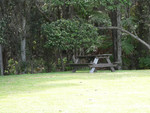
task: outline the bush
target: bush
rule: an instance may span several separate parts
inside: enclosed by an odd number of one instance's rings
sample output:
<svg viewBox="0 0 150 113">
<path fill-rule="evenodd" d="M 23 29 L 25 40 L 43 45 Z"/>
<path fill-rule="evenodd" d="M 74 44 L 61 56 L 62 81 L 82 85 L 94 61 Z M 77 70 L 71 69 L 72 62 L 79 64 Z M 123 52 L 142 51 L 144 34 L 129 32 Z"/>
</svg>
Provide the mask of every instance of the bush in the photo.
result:
<svg viewBox="0 0 150 113">
<path fill-rule="evenodd" d="M 12 75 L 17 74 L 19 74 L 17 72 L 17 68 L 19 64 L 18 62 L 13 59 L 9 59 L 8 62 L 8 67 L 6 71 L 5 69 L 5 73 L 8 74 Z"/>
<path fill-rule="evenodd" d="M 56 48 L 62 50 L 71 50 L 75 49 L 84 48 L 84 49 L 89 48 L 97 42 L 98 35 L 97 28 L 89 24 L 83 23 L 78 22 L 80 21 L 68 20 L 62 20 L 64 19 L 51 23 L 52 24 L 47 23 L 42 26 L 43 30 L 43 34 L 47 37 L 47 41 L 45 45 L 45 47 L 50 48 Z"/>
<path fill-rule="evenodd" d="M 150 69 L 150 57 L 142 57 L 141 59 L 140 57 L 139 64 L 140 68 L 149 69 Z"/>
</svg>

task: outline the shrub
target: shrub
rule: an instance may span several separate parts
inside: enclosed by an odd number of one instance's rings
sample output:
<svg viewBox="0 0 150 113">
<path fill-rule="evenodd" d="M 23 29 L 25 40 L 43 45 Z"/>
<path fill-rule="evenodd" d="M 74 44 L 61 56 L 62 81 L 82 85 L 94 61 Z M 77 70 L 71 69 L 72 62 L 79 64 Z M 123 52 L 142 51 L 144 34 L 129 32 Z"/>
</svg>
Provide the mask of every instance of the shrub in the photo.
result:
<svg viewBox="0 0 150 113">
<path fill-rule="evenodd" d="M 62 50 L 70 50 L 82 48 L 86 49 L 89 48 L 97 42 L 98 35 L 97 28 L 89 24 L 85 23 L 80 23 L 79 21 L 71 20 L 62 20 L 64 19 L 51 23 L 52 24 L 47 23 L 42 26 L 43 30 L 43 34 L 47 37 L 47 41 L 46 42 L 45 47 L 50 48 L 56 48 Z"/>
<path fill-rule="evenodd" d="M 150 57 L 142 57 L 141 59 L 140 57 L 139 64 L 140 68 L 149 69 L 150 69 Z"/>
</svg>

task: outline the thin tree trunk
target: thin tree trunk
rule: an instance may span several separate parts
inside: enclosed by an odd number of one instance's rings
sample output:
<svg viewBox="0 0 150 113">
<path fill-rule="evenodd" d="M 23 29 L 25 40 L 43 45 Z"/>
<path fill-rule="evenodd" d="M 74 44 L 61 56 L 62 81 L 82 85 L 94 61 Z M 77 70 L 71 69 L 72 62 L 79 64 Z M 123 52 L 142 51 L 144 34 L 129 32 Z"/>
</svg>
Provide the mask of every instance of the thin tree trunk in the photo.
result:
<svg viewBox="0 0 150 113">
<path fill-rule="evenodd" d="M 26 71 L 26 18 L 25 17 L 21 18 L 23 19 L 22 22 L 23 20 L 22 32 L 21 45 L 21 59 L 25 67 L 24 68 L 24 72 L 23 73 L 27 72 Z"/>
<path fill-rule="evenodd" d="M 149 36 L 148 41 L 149 46 L 150 44 L 150 24 L 149 26 L 149 33 L 148 38 Z"/>
<path fill-rule="evenodd" d="M 117 48 L 117 61 L 119 64 L 117 68 L 119 69 L 117 70 L 121 70 L 122 68 L 122 48 L 121 35 L 121 31 L 119 30 L 117 30 L 117 46 L 116 44 Z M 121 14 L 119 9 L 117 9 L 117 27 L 121 28 Z"/>
<path fill-rule="evenodd" d="M 3 53 L 2 48 L 2 44 L 0 44 L 0 69 L 2 77 L 4 74 L 3 59 Z M 0 21 L 1 21 L 3 17 L 5 12 L 4 9 L 4 0 L 1 0 L 0 3 Z"/>
<path fill-rule="evenodd" d="M 26 62 L 26 38 L 23 38 L 21 41 L 21 56 L 22 62 Z"/>
<path fill-rule="evenodd" d="M 3 64 L 3 59 L 2 55 L 3 57 L 2 52 L 2 44 L 0 44 L 0 67 L 1 75 L 3 76 L 4 75 Z"/>
</svg>

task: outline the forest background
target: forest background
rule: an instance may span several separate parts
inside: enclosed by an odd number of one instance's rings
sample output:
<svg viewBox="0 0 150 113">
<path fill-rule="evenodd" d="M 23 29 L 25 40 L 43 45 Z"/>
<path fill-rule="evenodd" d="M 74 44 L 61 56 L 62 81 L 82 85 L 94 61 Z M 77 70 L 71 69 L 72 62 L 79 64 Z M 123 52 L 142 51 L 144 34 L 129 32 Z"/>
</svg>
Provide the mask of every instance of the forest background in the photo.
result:
<svg viewBox="0 0 150 113">
<path fill-rule="evenodd" d="M 66 64 L 73 62 L 73 56 L 82 55 L 104 54 L 108 53 L 113 54 L 112 60 L 119 63 L 118 69 L 149 69 L 150 67 L 150 21 L 150 0 L 0 0 L 0 59 L 1 75 L 19 74 L 26 73 L 37 73 L 44 72 L 63 71 L 67 71 L 72 69 Z M 109 27 L 113 26 L 117 28 Z M 126 32 L 120 32 L 122 31 L 128 31 Z"/>
</svg>

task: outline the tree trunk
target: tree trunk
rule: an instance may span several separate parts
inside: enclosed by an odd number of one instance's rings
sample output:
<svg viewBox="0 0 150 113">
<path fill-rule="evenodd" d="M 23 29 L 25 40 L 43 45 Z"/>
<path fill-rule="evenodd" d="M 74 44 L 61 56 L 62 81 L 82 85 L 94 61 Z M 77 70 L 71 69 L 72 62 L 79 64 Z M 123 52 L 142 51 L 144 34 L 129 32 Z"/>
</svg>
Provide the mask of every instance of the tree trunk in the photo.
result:
<svg viewBox="0 0 150 113">
<path fill-rule="evenodd" d="M 148 38 L 149 36 L 148 41 L 149 46 L 150 44 L 150 24 L 149 26 L 149 33 Z"/>
<path fill-rule="evenodd" d="M 119 71 L 122 67 L 122 54 L 121 39 L 121 31 L 119 30 L 113 29 L 112 31 L 113 45 L 113 51 L 114 61 L 119 63 L 118 67 L 117 67 Z M 120 28 L 121 28 L 121 14 L 119 10 L 114 10 L 116 11 L 112 11 L 110 14 L 112 25 L 112 26 L 116 26 Z"/>
<path fill-rule="evenodd" d="M 26 62 L 26 38 L 23 38 L 21 41 L 21 58 L 22 62 Z"/>
<path fill-rule="evenodd" d="M 150 24 L 149 26 L 149 31 L 148 38 L 149 36 L 148 41 L 149 46 L 150 44 Z M 150 54 L 150 49 L 149 52 Z"/>
<path fill-rule="evenodd" d="M 1 75 L 3 76 L 4 75 L 3 64 L 3 59 L 2 55 L 3 57 L 2 52 L 2 44 L 0 44 L 0 67 Z"/>
<path fill-rule="evenodd" d="M 117 62 L 117 30 L 116 29 L 112 29 L 112 33 L 113 43 L 113 53 L 114 61 Z M 112 22 L 112 26 L 117 26 L 117 12 L 116 11 L 112 11 L 110 14 L 111 22 Z"/>
<path fill-rule="evenodd" d="M 117 46 L 116 44 L 117 48 L 117 61 L 119 64 L 117 68 L 119 69 L 117 70 L 121 70 L 122 68 L 122 48 L 121 35 L 121 31 L 119 30 L 117 30 Z M 119 9 L 117 9 L 117 27 L 121 28 L 121 14 Z"/>
<path fill-rule="evenodd" d="M 22 20 L 23 25 L 22 28 L 22 32 L 21 36 L 22 34 L 21 39 L 21 58 L 23 65 L 23 69 L 24 67 L 23 73 L 26 73 L 26 19 L 23 15 Z"/>
<path fill-rule="evenodd" d="M 0 44 L 0 69 L 2 77 L 4 74 L 3 59 L 3 55 L 2 48 L 2 44 Z M 1 21 L 4 15 L 4 0 L 1 0 L 0 3 L 0 21 Z"/>
</svg>

